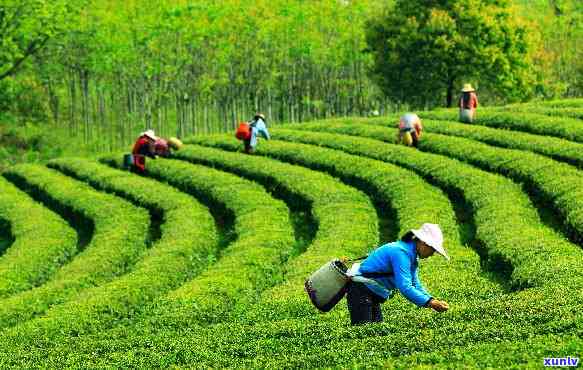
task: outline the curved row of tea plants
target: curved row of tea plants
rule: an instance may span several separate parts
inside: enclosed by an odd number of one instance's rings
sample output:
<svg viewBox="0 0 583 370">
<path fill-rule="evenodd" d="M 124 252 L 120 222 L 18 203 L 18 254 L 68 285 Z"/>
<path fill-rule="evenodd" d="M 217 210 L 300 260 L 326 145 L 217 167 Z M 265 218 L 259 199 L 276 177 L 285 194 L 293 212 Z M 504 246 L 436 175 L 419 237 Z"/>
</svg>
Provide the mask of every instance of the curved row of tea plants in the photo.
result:
<svg viewBox="0 0 583 370">
<path fill-rule="evenodd" d="M 401 146 L 387 144 L 377 140 L 325 133 L 304 132 L 281 129 L 277 131 L 278 138 L 288 141 L 296 141 L 339 149 L 352 153 L 398 164 L 416 171 L 440 184 L 445 188 L 456 189 L 473 207 L 477 238 L 487 249 L 488 253 L 498 265 L 511 270 L 511 281 L 514 286 L 526 287 L 531 286 L 543 286 L 551 280 L 569 282 L 570 272 L 583 268 L 583 261 L 575 258 L 581 254 L 581 249 L 566 241 L 549 228 L 542 225 L 536 211 L 528 198 L 522 191 L 520 186 L 503 177 L 482 171 L 457 161 L 438 155 L 420 152 L 414 149 Z M 553 265 L 544 262 L 549 258 L 553 259 Z"/>
<path fill-rule="evenodd" d="M 94 223 L 94 233 L 88 246 L 67 264 L 57 271 L 49 281 L 38 287 L 12 296 L 0 301 L 0 327 L 7 327 L 42 314 L 52 306 L 72 299 L 84 289 L 101 285 L 130 271 L 138 259 L 146 249 L 145 237 L 149 226 L 149 214 L 145 209 L 137 207 L 115 196 L 98 192 L 87 185 L 69 178 L 53 170 L 37 165 L 18 165 L 7 170 L 3 175 L 28 192 L 35 193 L 47 202 L 59 203 Z"/>
<path fill-rule="evenodd" d="M 554 108 L 583 108 L 583 98 L 572 98 L 570 99 L 565 99 L 546 101 L 542 101 L 534 103 L 527 103 L 523 105 L 533 105 Z"/>
<path fill-rule="evenodd" d="M 131 272 L 104 285 L 85 290 L 74 300 L 50 309 L 42 319 L 34 320 L 18 327 L 18 340 L 41 340 L 28 337 L 24 338 L 23 332 L 34 333 L 40 330 L 44 333 L 58 333 L 62 335 L 73 333 L 93 332 L 115 325 L 140 311 L 147 304 L 163 294 L 177 287 L 204 269 L 211 260 L 217 246 L 216 231 L 213 218 L 205 207 L 192 198 L 167 185 L 126 172 L 115 170 L 103 165 L 83 159 L 68 158 L 51 161 L 49 166 L 90 184 L 100 190 L 105 190 L 128 199 L 138 205 L 161 214 L 164 222 L 161 226 L 161 238 L 155 242 Z"/>
<path fill-rule="evenodd" d="M 280 282 L 283 274 L 282 266 L 295 245 L 293 233 L 289 218 L 289 210 L 283 202 L 273 198 L 258 184 L 215 169 L 173 160 L 157 159 L 148 162 L 148 174 L 198 198 L 210 206 L 223 208 L 234 215 L 237 240 L 228 247 L 217 261 L 195 278 L 168 294 L 152 316 L 153 326 L 157 325 L 184 326 L 190 323 L 204 324 L 231 320 L 252 303 L 256 301 L 263 290 Z M 117 156 L 104 159 L 109 165 L 122 166 Z"/>
<path fill-rule="evenodd" d="M 530 151 L 583 168 L 583 144 L 574 142 L 564 139 L 514 131 L 503 130 L 482 126 L 472 125 L 451 121 L 424 119 L 423 126 L 426 133 L 437 133 L 446 135 L 463 137 L 483 142 L 495 146 Z M 386 119 L 382 121 L 375 121 L 358 118 L 350 118 L 342 121 L 326 121 L 304 124 L 298 127 L 314 130 L 320 130 L 330 126 L 340 131 L 340 127 L 350 126 L 350 132 L 359 132 L 361 136 L 377 139 L 392 143 L 395 139 L 396 131 L 393 126 L 393 121 Z M 364 128 L 360 130 L 353 126 L 363 126 L 378 126 L 374 128 Z"/>
<path fill-rule="evenodd" d="M 308 311 L 309 305 L 302 290 L 303 281 L 307 275 L 334 257 L 362 255 L 368 247 L 376 245 L 378 241 L 377 219 L 374 207 L 365 195 L 327 175 L 277 161 L 202 147 L 190 146 L 175 154 L 178 158 L 194 162 L 217 167 L 249 178 L 261 183 L 273 192 L 291 202 L 298 198 L 303 202 L 310 205 L 312 216 L 318 226 L 318 230 L 312 242 L 301 256 L 288 262 L 285 267 L 285 282 L 271 290 L 278 292 L 278 299 L 271 312 L 280 312 L 285 311 L 291 314 Z"/>
<path fill-rule="evenodd" d="M 496 146 L 533 152 L 547 156 L 556 160 L 566 162 L 583 169 L 583 144 L 570 141 L 564 139 L 519 132 L 512 132 L 510 135 L 508 131 L 481 126 L 477 126 L 448 121 L 423 120 L 423 125 L 426 131 L 432 133 L 437 133 L 452 136 L 457 136 L 479 141 Z M 394 135 L 386 135 L 387 140 L 394 139 Z M 379 129 L 377 133 L 381 134 L 381 130 L 386 131 L 386 129 Z M 376 136 L 380 138 L 385 136 Z"/>
<path fill-rule="evenodd" d="M 536 114 L 517 112 L 503 112 L 492 110 L 479 110 L 473 125 L 481 125 L 495 128 L 526 132 L 534 134 L 557 137 L 577 142 L 583 143 L 583 126 L 580 119 L 564 117 L 554 117 Z M 451 111 L 439 111 L 423 112 L 419 114 L 422 120 L 427 118 L 436 120 L 457 121 L 457 111 L 449 110 Z"/>
<path fill-rule="evenodd" d="M 42 362 L 51 366 L 78 365 L 108 367 L 123 363 L 141 367 L 149 367 L 177 365 L 181 366 L 245 368 L 258 367 L 296 368 L 316 364 L 321 367 L 344 366 L 348 363 L 364 366 L 389 366 L 407 361 L 424 363 L 433 357 L 439 366 L 446 366 L 449 358 L 443 354 L 451 349 L 458 357 L 462 348 L 472 348 L 477 351 L 468 356 L 466 366 L 477 367 L 494 360 L 490 358 L 492 349 L 503 352 L 508 351 L 517 358 L 520 363 L 537 361 L 540 365 L 540 348 L 538 338 L 553 338 L 555 344 L 544 353 L 553 354 L 562 353 L 557 349 L 577 351 L 568 337 L 583 335 L 583 322 L 580 313 L 583 308 L 583 292 L 559 287 L 530 289 L 503 296 L 493 296 L 488 299 L 451 302 L 451 310 L 441 315 L 428 311 L 396 306 L 392 300 L 384 304 L 386 318 L 384 323 L 351 328 L 344 322 L 324 320 L 320 317 L 255 323 L 251 325 L 227 323 L 204 328 L 177 328 L 173 331 L 139 334 L 122 329 L 109 331 L 103 335 L 93 335 L 80 338 L 65 338 L 63 342 L 56 343 L 44 357 L 21 348 L 8 355 L 0 352 L 0 362 L 27 365 Z M 518 343 L 533 341 L 533 347 L 520 346 L 520 350 L 508 347 L 508 343 Z M 472 287 L 472 279 L 465 283 Z"/>
<path fill-rule="evenodd" d="M 572 240 L 583 243 L 583 215 L 580 211 L 583 207 L 583 180 L 581 171 L 567 164 L 560 163 L 540 155 L 519 150 L 498 148 L 471 140 L 446 136 L 438 134 L 426 133 L 420 144 L 420 149 L 437 153 L 468 162 L 491 171 L 498 172 L 510 176 L 518 181 L 524 182 L 531 192 L 550 204 L 559 213 Z M 394 131 L 372 125 L 340 124 L 308 124 L 301 127 L 311 130 L 342 133 L 370 138 L 377 138 L 384 141 L 392 142 Z M 453 128 L 459 128 L 458 132 L 465 136 L 480 137 L 481 132 L 486 129 L 488 137 L 494 137 L 505 143 L 504 135 L 501 131 L 457 124 L 453 124 Z M 440 122 L 429 122 L 429 127 L 437 131 L 450 131 L 433 126 L 440 126 Z M 540 150 L 544 151 L 544 140 L 560 140 L 549 138 L 539 138 Z M 514 136 L 515 142 L 520 139 L 520 135 L 527 136 L 536 136 L 531 141 L 537 143 L 536 135 L 519 134 Z M 569 149 L 580 144 L 566 142 L 572 145 L 564 145 Z M 553 147 L 549 146 L 549 151 L 561 149 L 557 146 Z M 521 147 L 526 149 L 527 143 L 522 141 Z M 445 127 L 449 123 L 445 123 L 440 127 Z M 499 131 L 498 135 L 491 131 Z"/>
<path fill-rule="evenodd" d="M 524 183 L 531 193 L 547 202 L 561 217 L 570 238 L 580 244 L 583 243 L 583 172 L 569 165 L 557 162 L 539 155 L 517 150 L 497 148 L 471 140 L 446 136 L 437 134 L 428 134 L 426 139 L 419 145 L 420 149 L 446 155 L 475 165 L 488 170 L 501 173 Z"/>
<path fill-rule="evenodd" d="M 0 299 L 42 284 L 52 276 L 58 268 L 71 258 L 77 251 L 77 236 L 74 230 L 59 216 L 36 202 L 5 179 L 0 176 L 0 219 L 4 219 L 9 226 L 13 242 L 6 252 L 0 258 Z"/>
<path fill-rule="evenodd" d="M 454 263 L 439 262 L 430 264 L 422 270 L 422 275 L 433 291 L 445 294 L 452 299 L 471 296 L 480 297 L 491 295 L 493 291 L 499 291 L 500 287 L 481 276 L 479 260 L 476 254 L 470 249 L 460 247 L 459 231 L 451 204 L 443 193 L 428 184 L 413 172 L 389 164 L 328 149 L 299 144 L 272 141 L 262 147 L 258 154 L 328 172 L 333 175 L 359 187 L 374 199 L 383 201 L 394 209 L 400 235 L 413 228 L 418 228 L 423 222 L 435 222 L 441 225 L 448 241 L 449 250 L 454 258 Z M 233 140 L 221 136 L 194 138 L 190 141 L 205 145 L 215 146 L 227 150 L 233 151 L 238 149 L 239 144 Z M 475 289 L 469 289 L 462 282 L 467 280 L 468 273 L 476 284 Z M 267 296 L 263 301 L 267 312 L 271 309 L 269 303 L 271 296 Z M 282 294 L 276 290 L 272 296 Z M 295 291 L 301 291 L 298 283 Z"/>
<path fill-rule="evenodd" d="M 547 107 L 527 105 L 519 105 L 517 106 L 507 106 L 499 108 L 500 111 L 513 112 L 519 112 L 552 116 L 574 118 L 579 119 L 583 119 L 583 107 L 573 107 L 563 108 Z"/>
</svg>

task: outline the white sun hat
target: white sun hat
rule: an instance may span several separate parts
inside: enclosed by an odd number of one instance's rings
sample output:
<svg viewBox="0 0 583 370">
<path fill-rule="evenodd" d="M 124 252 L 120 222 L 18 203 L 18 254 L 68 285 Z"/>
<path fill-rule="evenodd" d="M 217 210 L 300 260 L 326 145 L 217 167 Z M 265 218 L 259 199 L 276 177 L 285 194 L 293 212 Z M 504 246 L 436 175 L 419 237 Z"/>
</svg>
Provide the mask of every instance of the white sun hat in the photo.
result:
<svg viewBox="0 0 583 370">
<path fill-rule="evenodd" d="M 146 136 L 155 141 L 159 139 L 158 138 L 153 130 L 149 129 L 142 133 L 141 136 Z"/>
<path fill-rule="evenodd" d="M 419 239 L 424 242 L 431 247 L 437 252 L 443 256 L 448 260 L 450 259 L 445 250 L 443 246 L 443 235 L 439 225 L 430 223 L 424 223 L 420 229 L 415 229 L 411 230 L 414 235 Z"/>
</svg>

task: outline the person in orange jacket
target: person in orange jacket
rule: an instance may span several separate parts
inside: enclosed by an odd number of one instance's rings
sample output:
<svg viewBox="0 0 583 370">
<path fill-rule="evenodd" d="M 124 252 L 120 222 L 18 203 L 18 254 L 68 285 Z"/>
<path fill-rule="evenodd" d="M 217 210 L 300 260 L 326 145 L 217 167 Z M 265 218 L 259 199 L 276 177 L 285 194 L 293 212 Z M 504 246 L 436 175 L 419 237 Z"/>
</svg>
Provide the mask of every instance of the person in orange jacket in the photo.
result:
<svg viewBox="0 0 583 370">
<path fill-rule="evenodd" d="M 158 139 L 153 130 L 148 130 L 142 133 L 141 133 L 133 147 L 132 154 L 133 161 L 132 170 L 138 173 L 146 173 L 146 157 L 156 158 L 155 144 Z"/>
</svg>

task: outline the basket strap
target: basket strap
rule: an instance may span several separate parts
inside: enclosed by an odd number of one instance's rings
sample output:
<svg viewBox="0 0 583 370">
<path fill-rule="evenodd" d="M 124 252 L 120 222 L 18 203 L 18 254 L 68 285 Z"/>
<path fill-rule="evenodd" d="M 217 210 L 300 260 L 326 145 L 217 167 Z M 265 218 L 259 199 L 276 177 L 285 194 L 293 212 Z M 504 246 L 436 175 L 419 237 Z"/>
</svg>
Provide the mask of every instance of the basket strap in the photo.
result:
<svg viewBox="0 0 583 370">
<path fill-rule="evenodd" d="M 352 281 L 357 282 L 373 285 L 385 292 L 388 296 L 391 296 L 391 292 L 388 289 L 378 282 L 376 280 L 359 275 L 355 276 L 352 276 L 351 279 Z"/>
<path fill-rule="evenodd" d="M 353 262 L 366 259 L 368 256 L 368 254 L 366 255 L 352 259 L 348 259 L 347 261 L 349 262 Z"/>
</svg>

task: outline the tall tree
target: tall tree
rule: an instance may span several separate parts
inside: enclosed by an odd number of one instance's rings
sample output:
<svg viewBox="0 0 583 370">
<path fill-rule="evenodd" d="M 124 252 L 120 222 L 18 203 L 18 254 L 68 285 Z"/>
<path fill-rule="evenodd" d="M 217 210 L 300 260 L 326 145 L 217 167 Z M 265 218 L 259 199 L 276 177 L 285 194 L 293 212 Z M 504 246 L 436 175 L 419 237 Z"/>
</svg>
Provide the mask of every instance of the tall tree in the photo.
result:
<svg viewBox="0 0 583 370">
<path fill-rule="evenodd" d="M 0 0 L 0 80 L 13 75 L 26 60 L 43 48 L 50 39 L 64 30 L 67 26 L 69 18 L 80 5 L 81 1 L 67 0 Z"/>
<path fill-rule="evenodd" d="M 530 70 L 528 63 L 528 48 L 527 29 L 517 21 L 507 1 L 503 0 L 397 0 L 394 6 L 387 9 L 382 16 L 370 21 L 367 27 L 368 50 L 374 57 L 373 77 L 387 96 L 400 103 L 407 103 L 417 107 L 434 106 L 445 100 L 447 107 L 452 106 L 455 89 L 465 82 L 476 82 L 503 97 L 520 98 L 529 93 Z"/>
</svg>

